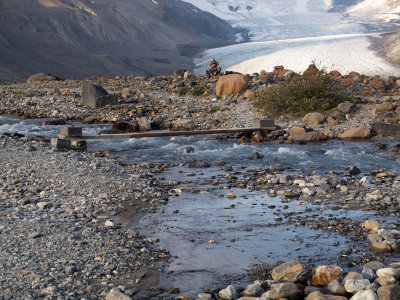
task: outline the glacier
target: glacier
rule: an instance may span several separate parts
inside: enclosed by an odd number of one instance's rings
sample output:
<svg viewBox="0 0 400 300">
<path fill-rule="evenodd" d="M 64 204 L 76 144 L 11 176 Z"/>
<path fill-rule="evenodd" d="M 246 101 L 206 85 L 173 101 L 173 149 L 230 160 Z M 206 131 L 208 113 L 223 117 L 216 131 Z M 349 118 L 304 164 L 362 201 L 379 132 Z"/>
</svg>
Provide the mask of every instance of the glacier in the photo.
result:
<svg viewBox="0 0 400 300">
<path fill-rule="evenodd" d="M 227 21 L 233 26 L 248 29 L 252 41 L 204 51 L 194 59 L 195 72 L 200 74 L 204 72 L 212 58 L 217 59 L 225 70 L 251 74 L 262 70 L 271 71 L 273 66 L 281 65 L 296 72 L 303 72 L 310 63 L 314 62 L 319 66 L 329 71 L 334 69 L 344 74 L 355 71 L 368 75 L 374 75 L 378 74 L 400 76 L 400 68 L 388 63 L 373 50 L 373 44 L 371 38 L 377 38 L 383 33 L 390 32 L 399 28 L 399 20 L 400 5 L 397 1 L 377 0 L 366 0 L 354 6 L 350 7 L 344 12 L 330 12 L 332 1 L 327 0 L 185 0 L 202 10 L 207 11 Z"/>
</svg>

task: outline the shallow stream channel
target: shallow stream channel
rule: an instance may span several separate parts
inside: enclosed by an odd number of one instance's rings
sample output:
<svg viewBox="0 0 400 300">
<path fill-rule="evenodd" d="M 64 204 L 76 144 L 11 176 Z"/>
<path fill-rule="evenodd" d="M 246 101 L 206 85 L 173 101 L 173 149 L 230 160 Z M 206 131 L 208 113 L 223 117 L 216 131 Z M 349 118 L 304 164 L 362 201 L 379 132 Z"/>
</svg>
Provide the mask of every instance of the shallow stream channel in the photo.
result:
<svg viewBox="0 0 400 300">
<path fill-rule="evenodd" d="M 398 217 L 383 215 L 378 210 L 366 209 L 363 205 L 346 207 L 336 203 L 334 198 L 329 201 L 303 201 L 301 195 L 290 195 L 290 187 L 283 188 L 278 184 L 265 188 L 255 177 L 265 177 L 267 172 L 273 170 L 288 176 L 297 175 L 325 177 L 329 174 L 345 174 L 351 166 L 357 166 L 362 173 L 353 176 L 366 182 L 374 169 L 382 169 L 400 174 L 400 159 L 389 157 L 387 151 L 379 150 L 374 143 L 360 143 L 336 141 L 311 145 L 287 145 L 268 142 L 261 144 L 238 144 L 238 140 L 213 136 L 194 137 L 150 138 L 122 140 L 98 140 L 88 142 L 88 151 L 108 151 L 121 162 L 129 164 L 149 163 L 154 179 L 171 185 L 167 204 L 159 206 L 155 212 L 144 215 L 137 224 L 132 225 L 142 234 L 152 239 L 157 247 L 167 249 L 171 254 L 171 259 L 166 267 L 162 284 L 179 287 L 182 294 L 188 295 L 200 292 L 204 286 L 221 287 L 225 284 L 240 282 L 244 284 L 250 280 L 247 274 L 249 270 L 256 272 L 255 264 L 274 263 L 296 259 L 308 265 L 334 264 L 353 269 L 372 258 L 376 255 L 369 249 L 366 239 L 358 238 L 358 231 L 366 219 L 373 219 L 389 224 L 398 224 Z M 28 136 L 58 136 L 58 126 L 37 126 L 37 121 L 21 120 L 2 117 L 0 132 L 19 133 Z M 85 129 L 83 134 L 96 134 L 110 125 L 95 125 Z M 387 260 L 397 260 L 399 255 L 391 253 L 380 257 Z M 340 230 L 335 230 L 335 225 L 348 224 Z M 254 153 L 258 153 L 258 159 L 254 159 Z M 285 188 L 285 193 L 278 192 Z M 162 165 L 166 168 L 155 168 Z"/>
</svg>

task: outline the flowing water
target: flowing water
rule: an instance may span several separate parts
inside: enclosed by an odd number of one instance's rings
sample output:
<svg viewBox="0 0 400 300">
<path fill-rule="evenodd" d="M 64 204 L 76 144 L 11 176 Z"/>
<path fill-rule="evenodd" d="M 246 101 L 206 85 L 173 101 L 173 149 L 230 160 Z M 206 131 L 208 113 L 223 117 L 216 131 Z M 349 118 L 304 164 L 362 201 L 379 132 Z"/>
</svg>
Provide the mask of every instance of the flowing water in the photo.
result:
<svg viewBox="0 0 400 300">
<path fill-rule="evenodd" d="M 227 165 L 232 167 L 233 172 L 259 169 L 282 168 L 288 173 L 313 172 L 325 174 L 329 171 L 345 172 L 348 167 L 355 165 L 359 167 L 364 174 L 374 169 L 381 168 L 400 173 L 400 160 L 396 158 L 389 158 L 386 151 L 379 150 L 371 143 L 361 143 L 334 141 L 306 146 L 268 143 L 258 145 L 238 144 L 236 139 L 220 139 L 212 136 L 183 137 L 88 141 L 88 151 L 108 150 L 120 161 L 133 164 L 148 162 L 156 164 L 173 164 L 177 167 L 167 168 L 163 173 L 153 173 L 161 182 L 176 181 L 180 182 L 167 205 L 160 207 L 155 213 L 144 216 L 137 226 L 141 233 L 155 240 L 159 240 L 157 246 L 169 250 L 173 258 L 167 268 L 167 279 L 170 285 L 181 287 L 181 292 L 199 292 L 202 286 L 243 279 L 243 275 L 254 263 L 296 259 L 309 263 L 320 261 L 324 263 L 335 263 L 347 248 L 366 248 L 366 244 L 355 242 L 346 237 L 290 224 L 277 218 L 285 212 L 306 216 L 312 219 L 315 215 L 323 218 L 342 217 L 360 221 L 368 219 L 374 213 L 355 210 L 335 210 L 315 205 L 297 205 L 296 201 L 284 202 L 278 197 L 272 199 L 264 192 L 228 187 L 229 183 L 225 178 Z M 19 133 L 28 136 L 38 136 L 53 137 L 58 135 L 59 126 L 37 126 L 37 120 L 20 120 L 16 118 L 2 116 L 0 122 L 5 124 L 0 127 L 0 132 Z M 109 125 L 85 126 L 84 134 L 95 134 L 105 129 L 109 129 Z M 252 160 L 251 155 L 255 152 L 261 153 L 262 159 Z M 219 179 L 219 185 L 215 186 L 210 184 L 211 179 Z M 236 199 L 227 198 L 227 193 L 235 193 Z"/>
</svg>

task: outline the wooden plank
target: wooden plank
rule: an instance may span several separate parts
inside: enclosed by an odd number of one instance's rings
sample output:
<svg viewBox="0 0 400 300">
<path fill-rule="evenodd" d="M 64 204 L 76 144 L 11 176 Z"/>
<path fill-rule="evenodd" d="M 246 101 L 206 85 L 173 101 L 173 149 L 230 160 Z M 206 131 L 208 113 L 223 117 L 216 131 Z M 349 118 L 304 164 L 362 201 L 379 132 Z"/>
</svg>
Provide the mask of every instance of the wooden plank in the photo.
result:
<svg viewBox="0 0 400 300">
<path fill-rule="evenodd" d="M 60 136 L 59 139 L 72 140 L 86 140 L 109 139 L 141 138 L 152 137 L 162 137 L 185 136 L 201 135 L 216 134 L 223 134 L 242 133 L 249 132 L 264 131 L 268 132 L 272 131 L 276 129 L 276 127 L 265 127 L 263 128 L 244 128 L 222 129 L 199 130 L 185 131 L 152 131 L 136 133 L 118 134 L 108 134 L 92 136 L 73 137 L 67 136 Z"/>
</svg>

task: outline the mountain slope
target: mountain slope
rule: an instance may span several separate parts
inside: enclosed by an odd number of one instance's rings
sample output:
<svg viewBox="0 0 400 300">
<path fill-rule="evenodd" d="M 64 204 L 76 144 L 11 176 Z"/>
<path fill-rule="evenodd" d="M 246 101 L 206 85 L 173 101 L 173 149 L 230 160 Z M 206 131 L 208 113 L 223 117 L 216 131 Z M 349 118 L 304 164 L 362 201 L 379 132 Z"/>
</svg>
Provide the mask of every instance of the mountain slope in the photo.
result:
<svg viewBox="0 0 400 300">
<path fill-rule="evenodd" d="M 394 20 L 400 20 L 399 12 L 400 14 L 400 3 L 398 3 L 398 0 L 365 0 L 349 8 L 349 9 L 346 11 L 352 15 L 360 15 L 366 17 L 370 20 L 371 19 L 375 19 L 384 21 L 388 22 Z"/>
<path fill-rule="evenodd" d="M 0 0 L 0 79 L 23 79 L 32 73 L 46 72 L 63 77 L 85 77 L 98 74 L 111 75 L 124 75 L 133 74 L 148 75 L 170 72 L 179 67 L 190 68 L 192 59 L 186 56 L 203 49 L 234 43 L 236 32 L 231 26 L 211 14 L 198 10 L 193 6 L 179 0 L 117 0 L 113 1 L 103 0 L 90 1 L 86 0 Z"/>
</svg>

